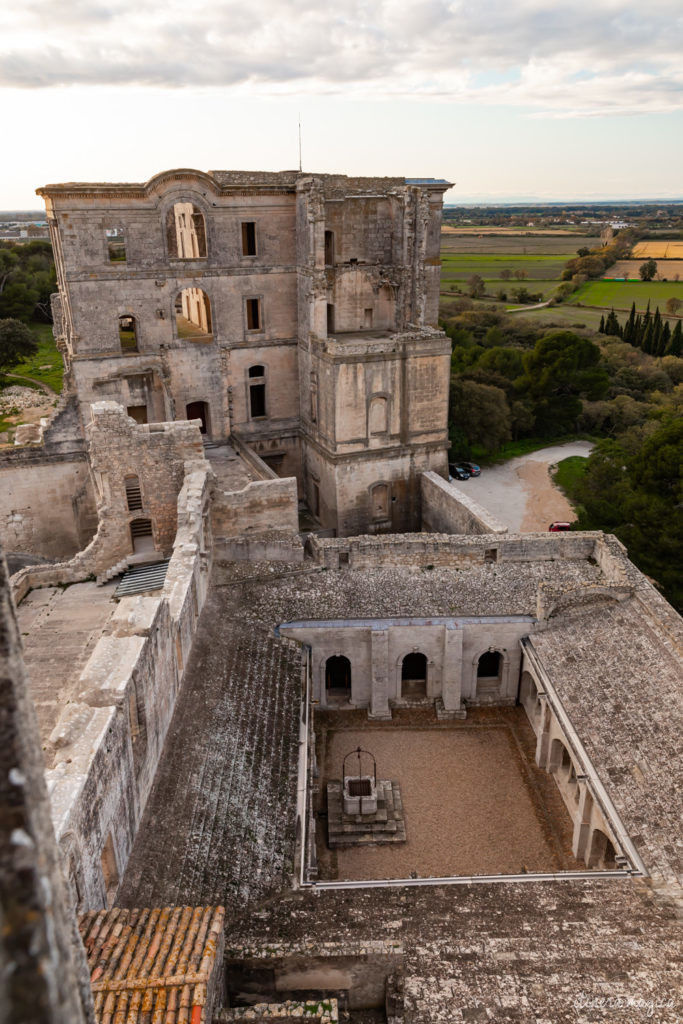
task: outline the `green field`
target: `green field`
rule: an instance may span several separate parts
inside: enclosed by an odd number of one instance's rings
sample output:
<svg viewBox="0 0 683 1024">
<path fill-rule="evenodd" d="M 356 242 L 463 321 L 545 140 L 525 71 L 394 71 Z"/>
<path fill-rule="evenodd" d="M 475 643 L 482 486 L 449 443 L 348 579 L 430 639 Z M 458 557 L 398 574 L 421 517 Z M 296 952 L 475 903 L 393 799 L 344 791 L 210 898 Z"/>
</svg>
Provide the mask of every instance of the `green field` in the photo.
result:
<svg viewBox="0 0 683 1024">
<path fill-rule="evenodd" d="M 30 323 L 30 329 L 38 339 L 39 347 L 36 355 L 11 368 L 11 373 L 32 378 L 46 384 L 58 393 L 62 391 L 63 369 L 63 359 L 56 347 L 51 325 L 46 324 Z M 20 380 L 10 382 L 20 384 Z"/>
<path fill-rule="evenodd" d="M 666 302 L 671 296 L 683 299 L 683 282 L 649 282 L 596 280 L 588 282 L 571 296 L 571 302 L 591 306 L 629 311 L 634 301 L 638 311 L 645 311 L 649 300 L 653 312 L 658 305 L 662 313 Z"/>
<path fill-rule="evenodd" d="M 515 271 L 523 271 L 529 280 L 559 280 L 568 256 L 562 255 L 553 256 L 541 255 L 532 256 L 515 254 L 511 255 L 455 254 L 457 255 L 442 253 L 442 282 L 452 280 L 466 280 L 475 273 L 486 279 L 500 279 L 501 270 L 508 269 L 512 272 L 514 281 Z"/>
</svg>

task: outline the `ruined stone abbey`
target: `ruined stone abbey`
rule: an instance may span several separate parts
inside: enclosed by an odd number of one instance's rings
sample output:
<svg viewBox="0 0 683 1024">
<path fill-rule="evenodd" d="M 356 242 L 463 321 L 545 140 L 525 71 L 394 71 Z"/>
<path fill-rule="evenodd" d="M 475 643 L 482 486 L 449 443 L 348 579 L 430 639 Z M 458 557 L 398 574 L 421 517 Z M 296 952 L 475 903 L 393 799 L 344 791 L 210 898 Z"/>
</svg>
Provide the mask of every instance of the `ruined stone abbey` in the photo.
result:
<svg viewBox="0 0 683 1024">
<path fill-rule="evenodd" d="M 449 339 L 437 327 L 442 180 L 183 170 L 161 173 L 143 184 L 62 184 L 43 187 L 60 287 L 54 299 L 55 336 L 65 362 L 65 390 L 55 414 L 30 443 L 0 450 L 0 538 L 11 569 L 0 572 L 4 806 L 2 877 L 12 895 L 4 905 L 0 1019 L 65 1022 L 377 1022 L 421 1024 L 475 1020 L 588 1023 L 680 1020 L 680 920 L 683 849 L 680 832 L 682 622 L 613 538 L 601 533 L 513 534 L 448 482 Z"/>
</svg>

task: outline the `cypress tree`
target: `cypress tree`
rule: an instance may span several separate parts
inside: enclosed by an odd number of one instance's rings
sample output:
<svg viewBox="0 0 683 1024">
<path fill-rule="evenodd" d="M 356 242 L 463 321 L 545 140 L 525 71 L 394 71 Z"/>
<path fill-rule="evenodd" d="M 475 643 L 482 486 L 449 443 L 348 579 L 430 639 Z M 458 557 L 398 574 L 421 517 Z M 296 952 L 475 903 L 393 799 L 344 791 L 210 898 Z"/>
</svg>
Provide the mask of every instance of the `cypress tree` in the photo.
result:
<svg viewBox="0 0 683 1024">
<path fill-rule="evenodd" d="M 636 313 L 635 302 L 633 302 L 630 313 L 623 330 L 623 339 L 632 345 L 636 345 Z"/>
<path fill-rule="evenodd" d="M 642 350 L 648 354 L 652 354 L 652 349 L 654 332 L 652 320 L 649 320 L 645 329 L 644 332 L 642 344 Z"/>
<path fill-rule="evenodd" d="M 657 352 L 657 355 L 662 356 L 665 354 L 669 346 L 671 337 L 671 329 L 668 321 L 664 321 L 659 340 Z"/>
<path fill-rule="evenodd" d="M 657 305 L 653 320 L 653 325 L 652 354 L 655 355 L 659 354 L 659 345 L 662 328 L 662 321 L 659 309 Z"/>
<path fill-rule="evenodd" d="M 642 319 L 640 315 L 638 315 L 635 322 L 633 339 L 632 344 L 637 347 L 642 347 L 642 343 L 644 334 L 644 329 Z"/>
<path fill-rule="evenodd" d="M 598 333 L 604 334 L 605 332 L 605 318 L 603 314 L 601 317 L 600 324 L 598 329 Z"/>
<path fill-rule="evenodd" d="M 605 322 L 604 333 L 608 335 L 617 336 L 621 336 L 621 329 L 616 315 L 614 309 L 612 309 Z"/>
<path fill-rule="evenodd" d="M 667 353 L 668 354 L 680 357 L 683 352 L 683 334 L 682 321 L 679 319 L 676 324 L 672 334 Z"/>
</svg>

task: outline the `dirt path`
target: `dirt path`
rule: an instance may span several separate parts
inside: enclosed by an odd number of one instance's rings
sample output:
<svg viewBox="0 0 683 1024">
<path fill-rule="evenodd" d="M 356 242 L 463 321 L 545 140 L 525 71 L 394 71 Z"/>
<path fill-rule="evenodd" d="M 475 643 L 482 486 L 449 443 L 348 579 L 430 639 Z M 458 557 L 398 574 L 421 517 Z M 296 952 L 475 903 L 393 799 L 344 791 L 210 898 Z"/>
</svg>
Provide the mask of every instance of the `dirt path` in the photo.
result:
<svg viewBox="0 0 683 1024">
<path fill-rule="evenodd" d="M 44 392 L 52 397 L 58 397 L 57 392 L 48 385 L 34 378 L 23 375 L 21 375 L 5 372 L 5 376 L 21 381 L 22 380 L 28 380 L 40 387 Z"/>
<path fill-rule="evenodd" d="M 588 442 L 578 441 L 549 447 L 509 461 L 500 466 L 484 469 L 480 477 L 462 481 L 454 481 L 454 485 L 491 512 L 513 532 L 526 532 L 547 531 L 550 522 L 561 520 L 573 521 L 576 517 L 571 506 L 561 491 L 553 485 L 550 468 L 563 459 L 573 455 L 588 456 L 593 446 Z"/>
</svg>

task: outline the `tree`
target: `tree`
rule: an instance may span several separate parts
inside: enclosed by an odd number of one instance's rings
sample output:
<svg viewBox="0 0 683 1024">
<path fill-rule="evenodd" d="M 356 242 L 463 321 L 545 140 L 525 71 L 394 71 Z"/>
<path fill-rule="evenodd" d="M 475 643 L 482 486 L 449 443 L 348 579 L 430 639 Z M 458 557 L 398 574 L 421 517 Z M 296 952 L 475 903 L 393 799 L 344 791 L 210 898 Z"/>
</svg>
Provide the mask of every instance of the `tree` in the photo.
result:
<svg viewBox="0 0 683 1024">
<path fill-rule="evenodd" d="M 671 315 L 676 315 L 683 305 L 683 300 L 673 296 L 666 300 L 665 308 L 667 313 Z"/>
<path fill-rule="evenodd" d="M 524 374 L 517 383 L 519 390 L 533 399 L 536 428 L 541 435 L 561 434 L 574 430 L 582 408 L 581 397 L 594 400 L 604 397 L 609 385 L 609 378 L 605 369 L 600 366 L 601 354 L 600 348 L 592 342 L 568 331 L 554 331 L 537 340 L 534 350 L 523 355 Z"/>
<path fill-rule="evenodd" d="M 683 353 L 683 330 L 681 321 L 679 320 L 676 324 L 671 337 L 667 354 L 673 356 L 680 357 Z"/>
<path fill-rule="evenodd" d="M 450 424 L 452 440 L 463 437 L 467 445 L 477 444 L 494 451 L 499 449 L 511 436 L 511 424 L 510 411 L 505 393 L 501 388 L 452 376 L 450 394 Z"/>
<path fill-rule="evenodd" d="M 0 320 L 0 371 L 9 369 L 26 358 L 38 352 L 38 344 L 33 334 L 25 324 L 16 319 L 9 318 Z"/>
<path fill-rule="evenodd" d="M 476 273 L 471 275 L 467 280 L 468 290 L 470 297 L 477 298 L 483 295 L 485 291 L 485 283 L 482 277 Z"/>
<path fill-rule="evenodd" d="M 642 281 L 652 281 L 657 272 L 657 262 L 653 259 L 649 259 L 640 265 L 639 270 L 639 275 Z"/>
</svg>

